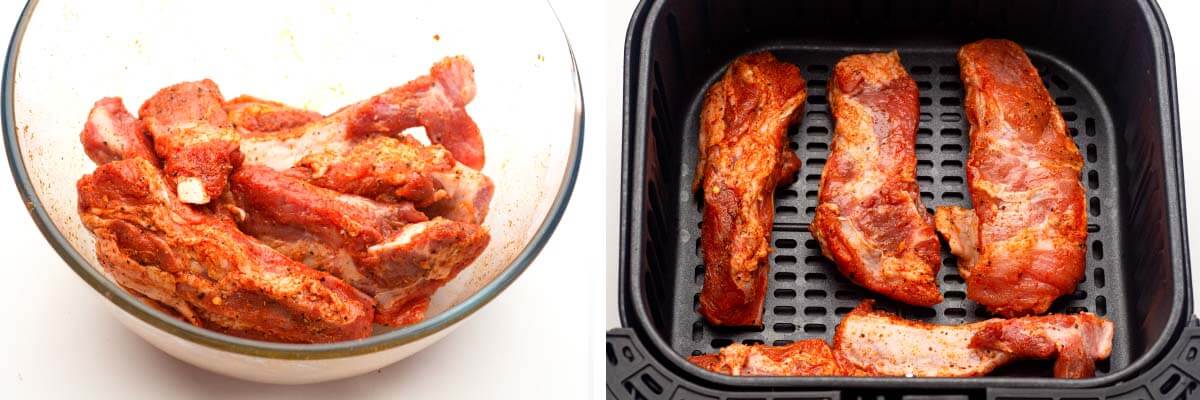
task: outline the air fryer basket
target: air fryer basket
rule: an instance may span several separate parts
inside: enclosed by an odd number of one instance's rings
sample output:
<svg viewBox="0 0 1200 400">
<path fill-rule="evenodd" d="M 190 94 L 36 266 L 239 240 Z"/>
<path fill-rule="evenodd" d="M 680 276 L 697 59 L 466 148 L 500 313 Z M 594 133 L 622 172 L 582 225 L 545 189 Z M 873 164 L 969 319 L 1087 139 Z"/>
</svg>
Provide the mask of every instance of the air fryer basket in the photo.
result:
<svg viewBox="0 0 1200 400">
<path fill-rule="evenodd" d="M 1110 393 L 1145 398 L 1189 398 L 1200 382 L 1200 328 L 1191 328 L 1191 307 L 1176 118 L 1173 65 L 1169 35 L 1156 5 L 1148 0 L 1102 1 L 1071 0 L 1049 1 L 815 1 L 645 0 L 637 9 L 627 37 L 621 264 L 621 316 L 626 328 L 610 332 L 608 346 L 609 394 L 614 397 L 677 396 L 681 393 L 773 397 L 744 391 L 831 390 L 813 398 L 913 392 L 1022 400 L 1021 393 L 1045 395 L 1051 387 L 1073 398 L 1107 398 Z M 989 318 L 985 310 L 965 298 L 965 286 L 948 251 L 938 279 L 947 300 L 932 308 L 911 307 L 884 300 L 846 281 L 807 233 L 833 128 L 824 91 L 830 70 L 839 58 L 854 53 L 897 49 L 920 89 L 921 117 L 917 141 L 918 181 L 925 206 L 970 205 L 963 167 L 969 145 L 956 52 L 960 45 L 985 37 L 1009 38 L 1023 44 L 1060 108 L 1085 161 L 1083 177 L 1089 211 L 1086 276 L 1075 293 L 1055 302 L 1052 312 L 1092 311 L 1112 320 L 1117 328 L 1112 357 L 1098 365 L 1097 377 L 1085 380 L 1051 380 L 1049 362 L 1021 362 L 982 378 L 963 379 L 728 377 L 701 370 L 685 362 L 686 355 L 710 353 L 732 342 L 778 344 L 811 338 L 830 339 L 840 318 L 864 298 L 879 298 L 879 306 L 913 319 L 952 325 Z M 763 330 L 716 329 L 704 323 L 696 310 L 704 269 L 698 246 L 701 201 L 690 189 L 696 158 L 699 108 L 705 91 L 736 55 L 765 49 L 800 67 L 810 95 L 800 122 L 789 130 L 792 147 L 804 162 L 796 182 L 778 190 Z"/>
</svg>

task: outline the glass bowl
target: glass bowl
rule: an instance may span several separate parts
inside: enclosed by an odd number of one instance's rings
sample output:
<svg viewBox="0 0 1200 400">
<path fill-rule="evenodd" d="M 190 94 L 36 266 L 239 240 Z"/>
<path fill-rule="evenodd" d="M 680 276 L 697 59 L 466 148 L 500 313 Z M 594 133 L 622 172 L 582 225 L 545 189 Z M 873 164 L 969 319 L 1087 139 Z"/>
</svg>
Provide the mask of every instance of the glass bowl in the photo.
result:
<svg viewBox="0 0 1200 400">
<path fill-rule="evenodd" d="M 461 0 L 385 2 L 329 1 L 287 2 L 207 1 L 125 1 L 86 2 L 31 0 L 26 6 L 10 43 L 3 79 L 2 113 L 5 144 L 15 180 L 33 219 L 70 268 L 113 305 L 114 315 L 139 336 L 177 358 L 212 371 L 249 380 L 280 383 L 307 383 L 341 378 L 371 371 L 409 356 L 447 334 L 455 325 L 492 300 L 526 269 L 549 238 L 567 204 L 577 171 L 582 141 L 583 109 L 578 77 L 569 44 L 550 5 L 538 0 L 497 2 Z M 467 108 L 482 130 L 488 159 L 483 170 L 497 185 L 486 222 L 492 239 L 484 253 L 460 275 L 437 292 L 423 322 L 396 329 L 377 327 L 373 336 L 360 340 L 314 345 L 283 344 L 232 337 L 187 324 L 143 304 L 114 284 L 96 262 L 93 238 L 77 216 L 75 181 L 95 168 L 83 151 L 78 137 L 92 103 L 105 96 L 121 96 L 132 111 L 159 88 L 181 81 L 209 78 L 217 82 L 226 98 L 248 94 L 328 113 L 426 73 L 435 60 L 460 53 L 474 63 L 478 95 Z"/>
</svg>

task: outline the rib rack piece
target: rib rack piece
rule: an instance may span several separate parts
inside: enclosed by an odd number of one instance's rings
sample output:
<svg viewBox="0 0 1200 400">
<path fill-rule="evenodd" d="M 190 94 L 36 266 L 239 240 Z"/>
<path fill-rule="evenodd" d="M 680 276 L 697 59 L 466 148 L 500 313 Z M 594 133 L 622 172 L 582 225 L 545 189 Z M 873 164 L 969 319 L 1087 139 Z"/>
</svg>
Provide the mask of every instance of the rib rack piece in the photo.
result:
<svg viewBox="0 0 1200 400">
<path fill-rule="evenodd" d="M 97 101 L 89 114 L 80 138 L 86 154 L 98 165 L 119 160 L 137 157 L 142 157 L 154 164 L 158 164 L 158 157 L 154 154 L 153 146 L 146 134 L 143 124 L 126 109 L 121 99 L 116 97 L 108 97 Z"/>
<path fill-rule="evenodd" d="M 710 324 L 725 326 L 760 326 L 767 278 L 767 257 L 771 250 L 768 243 L 774 216 L 774 191 L 777 185 L 793 177 L 799 168 L 799 158 L 787 147 L 786 130 L 796 119 L 806 98 L 805 82 L 796 66 L 778 61 L 772 54 L 763 52 L 737 58 L 729 67 L 723 78 L 712 86 L 706 95 L 701 116 L 699 160 L 695 188 L 703 193 L 704 205 L 701 240 L 705 266 L 704 284 L 700 297 L 700 312 Z"/>
<path fill-rule="evenodd" d="M 288 258 L 242 233 L 232 224 L 192 209 L 179 200 L 158 169 L 144 158 L 136 157 L 102 165 L 78 181 L 79 211 L 83 224 L 96 235 L 98 259 L 116 282 L 159 309 L 166 310 L 192 324 L 241 337 L 282 342 L 308 343 L 331 342 L 369 336 L 374 315 L 371 299 L 330 274 L 313 270 Z"/>
<path fill-rule="evenodd" d="M 854 282 L 882 295 L 904 303 L 928 307 L 943 301 L 935 278 L 940 265 L 940 248 L 931 217 L 920 200 L 916 177 L 915 139 L 919 112 L 917 87 L 901 63 L 898 54 L 894 51 L 889 53 L 860 54 L 844 58 L 835 66 L 829 86 L 830 107 L 836 124 L 830 155 L 822 173 L 819 201 L 810 230 L 821 246 L 822 252 L 836 263 L 840 271 Z"/>
<path fill-rule="evenodd" d="M 958 54 L 966 94 L 965 107 L 971 125 L 969 154 L 965 168 L 974 210 L 940 206 L 936 214 L 937 228 L 949 242 L 967 286 L 968 297 L 1001 316 L 1035 315 L 1045 313 L 1056 298 L 1074 291 L 1084 272 L 1086 231 L 1085 194 L 1080 182 L 1082 159 L 1058 109 L 1023 50 L 1012 41 L 988 39 L 965 45 Z"/>
<path fill-rule="evenodd" d="M 216 84 L 208 79 L 200 81 L 179 83 L 162 89 L 143 103 L 138 114 L 153 139 L 156 153 L 163 161 L 163 171 L 174 184 L 178 196 L 183 202 L 193 204 L 205 204 L 224 193 L 227 187 L 229 175 L 242 158 L 239 148 L 239 135 L 233 129 L 223 108 L 224 100 Z"/>
<path fill-rule="evenodd" d="M 244 166 L 232 175 L 231 191 L 238 207 L 245 212 L 240 228 L 289 257 L 320 270 L 332 273 L 357 288 L 375 297 L 377 304 L 376 322 L 389 325 L 407 325 L 421 320 L 434 292 L 455 276 L 481 254 L 489 239 L 487 231 L 477 225 L 437 218 L 430 220 L 407 203 L 387 204 L 318 187 L 296 178 L 262 166 Z"/>
<path fill-rule="evenodd" d="M 872 302 L 866 301 L 842 319 L 836 331 L 832 350 L 821 340 L 807 340 L 780 347 L 760 345 L 748 346 L 737 344 L 721 349 L 720 354 L 692 356 L 691 363 L 715 372 L 733 375 L 812 376 L 880 376 L 965 377 L 982 376 L 1002 365 L 1018 359 L 1056 359 L 1053 376 L 1061 378 L 1083 378 L 1093 376 L 1095 362 L 1110 356 L 1114 330 L 1111 322 L 1087 313 L 988 320 L 964 325 L 937 325 L 907 320 L 886 312 L 873 310 Z"/>
</svg>

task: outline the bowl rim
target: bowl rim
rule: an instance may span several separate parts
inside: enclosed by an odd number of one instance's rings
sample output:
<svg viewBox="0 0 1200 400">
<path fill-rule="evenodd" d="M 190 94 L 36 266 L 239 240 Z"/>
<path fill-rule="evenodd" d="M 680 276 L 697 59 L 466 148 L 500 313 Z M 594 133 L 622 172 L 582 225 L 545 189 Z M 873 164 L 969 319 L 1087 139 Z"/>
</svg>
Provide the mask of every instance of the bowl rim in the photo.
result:
<svg viewBox="0 0 1200 400">
<path fill-rule="evenodd" d="M 255 357 L 291 360 L 314 360 L 349 357 L 377 352 L 419 340 L 454 325 L 477 311 L 492 300 L 526 270 L 551 237 L 567 207 L 579 172 L 584 130 L 584 108 L 581 82 L 574 52 L 560 18 L 549 1 L 545 1 L 558 26 L 568 53 L 574 77 L 575 113 L 566 169 L 548 214 L 533 236 L 510 265 L 491 281 L 462 302 L 418 323 L 362 339 L 322 344 L 288 344 L 240 338 L 188 324 L 149 306 L 134 298 L 90 265 L 66 240 L 64 236 L 53 223 L 33 188 L 21 154 L 15 125 L 14 100 L 15 68 L 24 34 L 38 0 L 27 0 L 12 34 L 6 55 L 0 91 L 0 121 L 2 125 L 5 150 L 13 177 L 26 208 L 43 235 L 68 266 L 94 289 L 119 308 L 148 324 L 177 337 L 215 349 Z"/>
</svg>

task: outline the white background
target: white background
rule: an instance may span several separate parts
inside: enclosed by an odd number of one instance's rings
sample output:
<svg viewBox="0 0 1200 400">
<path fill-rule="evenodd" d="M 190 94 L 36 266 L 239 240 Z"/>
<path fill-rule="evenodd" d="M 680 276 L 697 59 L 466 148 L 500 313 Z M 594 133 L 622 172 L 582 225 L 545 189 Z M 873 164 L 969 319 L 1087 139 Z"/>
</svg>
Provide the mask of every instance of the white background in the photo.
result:
<svg viewBox="0 0 1200 400">
<path fill-rule="evenodd" d="M 583 166 L 567 212 L 542 254 L 515 283 L 446 338 L 407 360 L 367 375 L 331 383 L 299 386 L 275 386 L 245 382 L 205 372 L 163 354 L 126 330 L 110 314 L 102 298 L 73 273 L 45 241 L 22 206 L 6 161 L 0 168 L 0 264 L 7 275 L 0 288 L 0 398 L 231 399 L 284 399 L 583 398 L 601 391 L 599 384 L 603 369 L 589 344 L 600 342 L 605 328 L 599 317 L 604 310 L 599 275 L 603 268 L 604 248 L 598 245 L 602 217 L 604 112 L 603 11 L 600 2 L 581 0 L 552 0 L 572 42 L 582 75 L 586 117 Z M 0 31 L 5 43 L 25 1 L 0 0 Z M 496 16 L 517 21 L 521 16 Z"/>
<path fill-rule="evenodd" d="M 1192 238 L 1200 238 L 1200 131 L 1200 81 L 1200 23 L 1196 23 L 1200 15 L 1200 3 L 1193 0 L 1157 0 L 1167 19 L 1174 43 L 1181 127 L 1182 145 L 1184 155 L 1187 207 L 1190 212 L 1188 236 Z M 621 85 L 622 72 L 611 68 L 606 71 L 610 103 L 608 128 L 611 133 L 607 136 L 608 159 L 607 172 L 608 188 L 620 188 Z M 618 190 L 609 190 L 606 204 L 609 215 L 607 244 L 609 249 L 606 296 L 607 309 L 606 324 L 609 328 L 620 326 L 617 308 L 617 261 L 615 257 L 617 250 L 617 233 L 619 217 Z M 624 37 L 629 20 L 637 0 L 609 0 L 609 43 L 607 50 L 611 64 L 623 63 L 623 41 L 614 39 Z M 1193 241 L 1192 252 L 1192 265 L 1200 265 L 1200 245 Z M 1193 273 L 1193 287 L 1200 287 L 1200 274 Z M 1196 296 L 1194 302 L 1200 310 L 1200 296 Z"/>
</svg>

